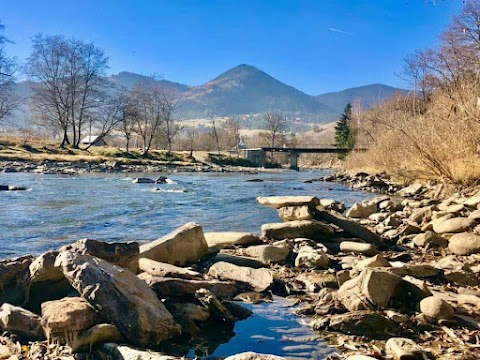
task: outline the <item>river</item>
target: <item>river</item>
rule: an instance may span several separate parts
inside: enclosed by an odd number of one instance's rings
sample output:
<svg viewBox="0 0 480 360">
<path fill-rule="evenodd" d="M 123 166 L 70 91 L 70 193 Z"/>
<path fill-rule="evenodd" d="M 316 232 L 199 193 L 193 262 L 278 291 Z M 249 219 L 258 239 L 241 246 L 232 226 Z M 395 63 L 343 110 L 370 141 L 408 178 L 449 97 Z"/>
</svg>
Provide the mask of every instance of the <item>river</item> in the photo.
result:
<svg viewBox="0 0 480 360">
<path fill-rule="evenodd" d="M 20 185 L 29 187 L 29 191 L 9 192 L 0 192 L 1 209 L 0 216 L 0 259 L 28 254 L 39 254 L 85 237 L 107 241 L 134 241 L 145 242 L 162 236 L 187 222 L 196 222 L 202 225 L 205 231 L 245 231 L 259 234 L 261 224 L 280 221 L 275 210 L 258 205 L 255 200 L 257 196 L 289 195 L 314 195 L 320 198 L 331 198 L 345 202 L 349 206 L 355 202 L 372 197 L 371 193 L 356 192 L 340 184 L 319 182 L 307 183 L 303 181 L 327 175 L 327 171 L 312 171 L 292 172 L 288 171 L 256 174 L 208 173 L 174 173 L 167 176 L 175 182 L 171 184 L 133 184 L 132 179 L 140 175 L 155 178 L 158 174 L 96 174 L 72 176 L 23 173 L 8 173 L 0 175 L 0 184 Z M 278 300 L 273 304 L 253 306 L 254 316 L 236 324 L 233 332 L 217 343 L 209 343 L 206 351 L 192 349 L 182 355 L 196 355 L 225 356 L 244 351 L 261 351 L 291 357 L 310 359 L 323 359 L 331 350 L 321 341 L 315 340 L 315 335 L 308 326 L 301 326 L 284 300 Z M 264 182 L 247 182 L 255 178 Z"/>
</svg>

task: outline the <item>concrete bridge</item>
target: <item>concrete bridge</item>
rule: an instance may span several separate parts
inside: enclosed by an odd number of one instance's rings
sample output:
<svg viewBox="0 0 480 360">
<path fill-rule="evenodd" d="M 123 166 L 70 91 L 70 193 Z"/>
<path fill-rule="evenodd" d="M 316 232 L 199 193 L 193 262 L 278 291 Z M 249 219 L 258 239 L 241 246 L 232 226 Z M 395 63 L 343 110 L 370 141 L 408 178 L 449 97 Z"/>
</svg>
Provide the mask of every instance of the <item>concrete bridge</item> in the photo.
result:
<svg viewBox="0 0 480 360">
<path fill-rule="evenodd" d="M 336 154 L 347 153 L 353 150 L 352 149 L 332 147 L 333 146 L 317 147 L 265 147 L 250 149 L 242 149 L 241 151 L 245 153 L 245 158 L 250 161 L 260 166 L 266 166 L 266 156 L 267 152 L 275 153 L 276 152 L 285 153 L 289 153 L 290 157 L 290 168 L 295 170 L 299 170 L 298 163 L 298 159 L 299 155 L 303 153 L 318 154 Z M 367 149 L 353 149 L 356 151 L 364 151 Z"/>
</svg>

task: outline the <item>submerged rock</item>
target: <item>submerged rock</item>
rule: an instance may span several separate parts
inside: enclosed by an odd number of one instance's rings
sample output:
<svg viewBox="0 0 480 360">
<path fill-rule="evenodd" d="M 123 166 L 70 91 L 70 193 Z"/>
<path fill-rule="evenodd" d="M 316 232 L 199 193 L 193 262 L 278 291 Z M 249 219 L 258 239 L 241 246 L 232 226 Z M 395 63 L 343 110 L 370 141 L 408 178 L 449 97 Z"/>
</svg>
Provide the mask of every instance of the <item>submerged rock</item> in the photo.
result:
<svg viewBox="0 0 480 360">
<path fill-rule="evenodd" d="M 152 184 L 156 182 L 152 179 L 148 178 L 135 178 L 132 182 L 132 183 L 145 184 Z"/>
<path fill-rule="evenodd" d="M 63 252 L 58 256 L 57 261 L 61 266 L 64 274 L 74 288 L 96 309 L 109 321 L 117 327 L 123 335 L 134 343 L 146 345 L 155 345 L 180 333 L 180 326 L 175 323 L 172 316 L 155 294 L 145 283 L 128 270 L 113 265 L 103 260 L 87 255 L 81 255 L 70 252 Z"/>
</svg>

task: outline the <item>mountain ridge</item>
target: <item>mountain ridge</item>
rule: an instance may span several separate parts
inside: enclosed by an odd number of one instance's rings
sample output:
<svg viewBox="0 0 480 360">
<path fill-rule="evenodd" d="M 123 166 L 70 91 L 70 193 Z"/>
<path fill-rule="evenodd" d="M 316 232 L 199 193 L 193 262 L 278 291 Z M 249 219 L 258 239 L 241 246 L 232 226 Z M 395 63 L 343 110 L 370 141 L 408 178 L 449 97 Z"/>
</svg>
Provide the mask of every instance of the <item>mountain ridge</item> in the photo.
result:
<svg viewBox="0 0 480 360">
<path fill-rule="evenodd" d="M 130 89 L 142 81 L 157 81 L 163 86 L 173 89 L 179 94 L 180 100 L 177 116 L 181 119 L 203 118 L 224 116 L 253 115 L 263 113 L 267 111 L 280 111 L 286 115 L 298 118 L 305 122 L 325 123 L 336 120 L 347 103 L 352 103 L 360 97 L 364 106 L 368 107 L 391 96 L 396 92 L 405 90 L 382 84 L 373 84 L 355 87 L 336 92 L 331 92 L 318 95 L 310 95 L 282 82 L 254 66 L 246 64 L 240 64 L 220 74 L 211 80 L 201 85 L 195 86 L 180 83 L 164 79 L 153 80 L 148 76 L 126 71 L 110 75 L 106 78 L 115 86 Z M 24 104 L 20 110 L 16 112 L 14 121 L 18 127 L 24 126 L 30 116 L 28 104 Z M 29 98 L 28 80 L 17 84 L 18 92 L 24 97 Z"/>
</svg>

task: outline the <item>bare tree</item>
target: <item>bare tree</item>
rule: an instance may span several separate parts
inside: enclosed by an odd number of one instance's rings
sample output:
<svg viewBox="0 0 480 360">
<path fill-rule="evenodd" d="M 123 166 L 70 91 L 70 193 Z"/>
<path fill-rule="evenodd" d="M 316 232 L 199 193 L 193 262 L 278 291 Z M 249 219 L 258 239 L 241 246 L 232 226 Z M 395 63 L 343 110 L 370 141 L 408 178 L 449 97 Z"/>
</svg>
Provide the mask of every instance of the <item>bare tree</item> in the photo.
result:
<svg viewBox="0 0 480 360">
<path fill-rule="evenodd" d="M 239 156 L 240 131 L 241 129 L 240 120 L 233 118 L 229 118 L 223 125 L 221 131 L 223 140 L 226 148 L 230 150 L 234 149 L 238 158 Z"/>
<path fill-rule="evenodd" d="M 158 83 L 151 81 L 147 81 L 136 85 L 131 92 L 131 96 L 136 105 L 137 114 L 135 116 L 135 123 L 136 121 L 135 131 L 139 134 L 143 141 L 144 156 L 148 156 L 150 150 L 154 139 L 157 137 L 162 125 L 163 119 L 164 90 Z"/>
<path fill-rule="evenodd" d="M 15 93 L 14 82 L 14 74 L 16 70 L 16 60 L 8 57 L 5 52 L 5 48 L 9 41 L 5 36 L 3 36 L 4 27 L 0 22 L 0 123 L 4 122 L 12 113 L 16 109 L 20 106 L 22 101 L 19 96 Z"/>
<path fill-rule="evenodd" d="M 168 153 L 171 153 L 172 149 L 172 142 L 175 137 L 180 133 L 181 127 L 177 120 L 174 119 L 174 112 L 178 106 L 179 100 L 177 94 L 173 90 L 169 89 L 163 89 L 162 93 L 161 106 L 161 111 L 162 121 L 161 132 L 163 136 L 167 142 L 168 149 Z"/>
<path fill-rule="evenodd" d="M 189 157 L 193 157 L 193 152 L 195 149 L 196 143 L 198 138 L 198 134 L 197 130 L 195 126 L 190 126 L 186 128 L 186 136 L 188 140 L 189 151 Z"/>
<path fill-rule="evenodd" d="M 277 145 L 278 141 L 282 136 L 283 132 L 287 130 L 287 124 L 286 120 L 284 116 L 277 112 L 269 112 L 264 115 L 263 122 L 266 131 L 259 134 L 268 144 L 268 146 L 273 148 Z"/>
<path fill-rule="evenodd" d="M 125 109 L 125 104 L 126 98 L 120 92 L 107 97 L 101 101 L 101 105 L 96 107 L 94 111 L 90 112 L 84 117 L 89 118 L 94 127 L 97 135 L 95 141 L 99 141 L 109 134 L 112 131 L 120 127 L 124 121 L 124 117 L 127 116 Z M 89 143 L 85 150 L 87 150 L 95 144 L 90 139 Z"/>
<path fill-rule="evenodd" d="M 221 150 L 219 138 L 218 132 L 216 126 L 215 121 L 212 116 L 212 129 L 211 136 L 213 139 L 215 141 L 218 154 L 220 154 Z"/>
<path fill-rule="evenodd" d="M 57 128 L 62 135 L 62 147 L 68 144 L 78 147 L 81 141 L 82 131 L 89 116 L 95 108 L 101 106 L 105 96 L 105 81 L 103 76 L 107 67 L 107 59 L 102 50 L 91 43 L 84 43 L 73 38 L 69 40 L 62 36 L 47 36 L 40 34 L 33 38 L 32 51 L 27 61 L 26 72 L 34 82 L 32 86 L 33 95 L 31 101 L 31 107 L 35 109 L 40 125 Z"/>
<path fill-rule="evenodd" d="M 120 126 L 120 130 L 124 136 L 126 141 L 126 152 L 129 152 L 129 147 L 131 139 L 135 131 L 137 125 L 139 114 L 139 104 L 136 98 L 134 97 L 124 89 L 119 91 L 119 96 L 121 107 L 120 112 L 121 121 Z"/>
</svg>

